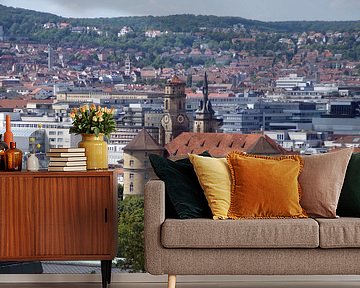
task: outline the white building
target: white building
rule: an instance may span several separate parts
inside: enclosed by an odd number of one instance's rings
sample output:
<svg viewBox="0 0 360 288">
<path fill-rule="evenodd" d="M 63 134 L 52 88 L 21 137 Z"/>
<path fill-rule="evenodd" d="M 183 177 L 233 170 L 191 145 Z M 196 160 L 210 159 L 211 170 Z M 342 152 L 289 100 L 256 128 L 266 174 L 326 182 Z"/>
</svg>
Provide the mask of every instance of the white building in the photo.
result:
<svg viewBox="0 0 360 288">
<path fill-rule="evenodd" d="M 296 87 L 306 87 L 306 82 L 304 77 L 300 77 L 296 75 L 298 74 L 290 74 L 289 76 L 285 77 L 281 77 L 277 80 L 276 81 L 276 86 L 277 88 L 281 88 L 287 90 L 291 90 Z"/>
<path fill-rule="evenodd" d="M 264 131 L 264 134 L 274 140 L 285 149 L 292 150 L 300 151 L 302 153 L 306 153 L 311 148 L 320 148 L 324 145 L 324 141 L 326 137 L 327 133 L 313 131 L 299 130 L 286 130 L 282 131 L 280 130 L 278 131 Z"/>
<path fill-rule="evenodd" d="M 20 116 L 13 113 L 0 113 L 0 133 L 5 133 L 5 114 L 12 114 L 11 119 L 11 128 L 14 136 L 14 140 L 21 140 L 22 144 L 20 149 L 24 150 L 26 153 L 28 150 L 28 138 L 25 142 L 20 138 L 23 137 L 30 136 L 34 131 L 41 130 L 45 132 L 44 148 L 46 152 L 50 148 L 56 148 L 76 146 L 80 140 L 81 136 L 68 133 L 71 125 L 70 118 L 66 118 L 60 119 L 59 117 L 37 116 Z"/>
<path fill-rule="evenodd" d="M 122 37 L 130 33 L 134 32 L 134 31 L 131 27 L 127 26 L 123 26 L 125 27 L 122 27 L 120 31 L 119 31 L 117 35 L 118 37 Z"/>
</svg>

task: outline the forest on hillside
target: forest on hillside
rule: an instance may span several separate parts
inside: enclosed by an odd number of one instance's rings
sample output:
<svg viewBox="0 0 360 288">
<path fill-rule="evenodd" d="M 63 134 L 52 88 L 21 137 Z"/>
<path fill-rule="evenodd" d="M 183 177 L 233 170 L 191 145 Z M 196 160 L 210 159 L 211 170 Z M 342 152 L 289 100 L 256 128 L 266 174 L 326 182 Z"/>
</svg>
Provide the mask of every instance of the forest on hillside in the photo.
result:
<svg viewBox="0 0 360 288">
<path fill-rule="evenodd" d="M 179 61 L 174 57 L 167 57 L 167 54 L 186 49 L 210 49 L 216 52 L 227 51 L 231 49 L 238 51 L 244 50 L 255 56 L 262 56 L 287 55 L 291 58 L 297 51 L 299 38 L 304 33 L 320 33 L 324 39 L 308 38 L 301 46 L 311 49 L 317 49 L 320 53 L 327 49 L 335 53 L 342 54 L 345 59 L 360 60 L 360 21 L 303 21 L 265 22 L 246 19 L 239 17 L 220 17 L 208 15 L 197 15 L 145 16 L 105 18 L 66 18 L 47 13 L 38 12 L 26 9 L 7 7 L 0 4 L 0 24 L 3 28 L 6 38 L 11 41 L 23 41 L 48 44 L 55 46 L 82 47 L 96 47 L 111 48 L 120 52 L 134 51 L 143 53 L 147 59 L 143 65 L 151 64 L 155 66 L 164 65 L 168 61 Z M 118 32 L 125 26 L 131 28 L 131 33 L 119 37 Z M 190 59 L 193 63 L 187 64 L 206 64 L 206 60 L 200 58 Z M 157 30 L 160 34 L 155 37 L 147 37 L 144 32 Z M 237 39 L 256 39 L 256 41 L 237 41 Z M 59 24 L 65 22 L 68 26 L 63 27 Z M 341 36 L 333 37 L 336 32 Z"/>
</svg>

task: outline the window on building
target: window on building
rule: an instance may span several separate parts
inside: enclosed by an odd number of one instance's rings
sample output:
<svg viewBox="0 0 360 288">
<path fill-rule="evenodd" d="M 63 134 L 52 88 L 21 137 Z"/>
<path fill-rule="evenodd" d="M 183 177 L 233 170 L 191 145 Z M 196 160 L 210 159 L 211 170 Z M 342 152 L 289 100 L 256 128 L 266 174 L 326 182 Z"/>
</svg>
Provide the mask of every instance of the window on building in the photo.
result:
<svg viewBox="0 0 360 288">
<path fill-rule="evenodd" d="M 131 193 L 132 192 L 134 191 L 134 186 L 132 182 L 131 182 L 129 186 L 131 188 L 129 189 Z"/>
<path fill-rule="evenodd" d="M 132 180 L 134 179 L 134 173 L 130 173 L 129 177 L 131 181 Z"/>
<path fill-rule="evenodd" d="M 129 163 L 130 167 L 133 167 L 134 165 L 134 160 L 130 160 Z"/>
</svg>

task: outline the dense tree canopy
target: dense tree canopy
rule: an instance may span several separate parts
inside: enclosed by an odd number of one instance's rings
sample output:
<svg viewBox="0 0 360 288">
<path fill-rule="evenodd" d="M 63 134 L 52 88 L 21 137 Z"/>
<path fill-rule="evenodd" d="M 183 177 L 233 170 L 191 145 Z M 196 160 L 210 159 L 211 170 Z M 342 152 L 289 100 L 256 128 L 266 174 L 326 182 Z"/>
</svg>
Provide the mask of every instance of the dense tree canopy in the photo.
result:
<svg viewBox="0 0 360 288">
<path fill-rule="evenodd" d="M 111 48 L 119 52 L 118 56 L 130 51 L 143 53 L 143 57 L 138 57 L 135 63 L 139 67 L 151 65 L 158 68 L 174 65 L 180 62 L 186 67 L 193 65 L 210 65 L 216 62 L 214 57 L 202 54 L 207 48 L 216 53 L 229 50 L 240 51 L 244 50 L 255 56 L 269 55 L 269 51 L 274 55 L 284 55 L 290 59 L 296 51 L 296 38 L 304 32 L 308 33 L 321 32 L 324 36 L 328 32 L 348 32 L 346 38 L 330 39 L 333 41 L 325 45 L 320 41 L 313 43 L 308 39 L 306 45 L 321 52 L 327 49 L 334 53 L 342 54 L 344 59 L 355 60 L 360 60 L 360 21 L 305 21 L 265 22 L 250 20 L 238 17 L 223 17 L 200 15 L 145 16 L 85 19 L 65 18 L 47 13 L 42 13 L 24 9 L 12 8 L 0 5 L 0 23 L 4 28 L 5 34 L 12 39 L 26 39 L 37 43 L 52 44 L 54 48 L 58 46 L 76 46 Z M 200 48 L 202 55 L 198 56 L 183 57 L 176 52 Z M 162 31 L 161 36 L 153 38 L 146 37 L 144 32 L 151 29 Z M 118 33 L 123 26 L 131 27 L 133 32 L 118 38 Z M 57 25 L 62 22 L 70 23 L 69 27 L 60 29 Z M 280 38 L 290 39 L 291 43 L 279 43 Z M 78 33 L 71 30 L 75 27 L 79 27 L 84 30 Z M 114 61 L 124 61 L 114 54 L 112 56 Z M 52 27 L 44 28 L 45 23 L 52 23 Z M 256 38 L 254 42 L 240 40 Z M 228 63 L 229 59 L 224 61 Z"/>
<path fill-rule="evenodd" d="M 119 257 L 126 259 L 119 264 L 120 268 L 126 269 L 132 272 L 140 272 L 144 271 L 144 202 L 144 198 L 141 196 L 127 196 L 124 200 L 119 202 L 119 227 L 118 231 L 119 235 L 119 249 L 118 253 Z"/>
</svg>

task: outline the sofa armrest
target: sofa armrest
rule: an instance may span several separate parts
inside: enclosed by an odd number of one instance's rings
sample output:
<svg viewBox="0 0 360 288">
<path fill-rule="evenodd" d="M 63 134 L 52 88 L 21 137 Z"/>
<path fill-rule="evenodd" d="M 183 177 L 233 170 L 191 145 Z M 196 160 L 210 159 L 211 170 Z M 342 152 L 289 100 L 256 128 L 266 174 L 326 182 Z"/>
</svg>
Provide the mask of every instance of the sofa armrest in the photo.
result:
<svg viewBox="0 0 360 288">
<path fill-rule="evenodd" d="M 163 247 L 161 243 L 161 226 L 165 219 L 165 185 L 163 181 L 159 180 L 150 180 L 145 184 L 144 201 L 144 235 L 145 257 L 145 263 L 146 271 L 155 275 L 163 274 L 161 265 L 162 259 L 162 251 Z"/>
</svg>

